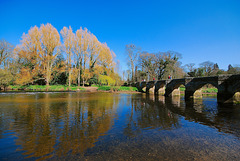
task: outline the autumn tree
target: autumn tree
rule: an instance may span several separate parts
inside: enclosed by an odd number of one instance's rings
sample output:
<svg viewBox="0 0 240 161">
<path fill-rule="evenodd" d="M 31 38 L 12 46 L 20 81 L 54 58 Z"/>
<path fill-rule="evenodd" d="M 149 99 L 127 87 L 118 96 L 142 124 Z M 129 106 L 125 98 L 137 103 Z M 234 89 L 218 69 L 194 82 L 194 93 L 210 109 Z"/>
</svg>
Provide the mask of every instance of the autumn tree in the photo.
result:
<svg viewBox="0 0 240 161">
<path fill-rule="evenodd" d="M 41 61 L 40 60 L 40 56 L 42 53 L 41 37 L 42 35 L 38 27 L 34 26 L 29 30 L 27 34 L 24 33 L 22 37 L 21 44 L 16 46 L 14 50 L 15 56 L 17 60 L 17 64 L 20 68 L 20 72 L 18 73 L 16 83 L 19 84 L 27 84 L 39 79 L 38 76 L 40 72 L 40 65 Z"/>
<path fill-rule="evenodd" d="M 42 52 L 40 52 L 40 56 L 42 68 L 43 73 L 46 80 L 46 85 L 50 85 L 49 84 L 51 80 L 51 77 L 53 66 L 54 61 L 59 52 L 58 47 L 60 44 L 60 36 L 56 28 L 55 28 L 50 24 L 49 23 L 45 25 L 44 24 L 40 26 L 41 38 Z"/>
<path fill-rule="evenodd" d="M 86 64 L 89 59 L 88 60 L 89 53 L 88 55 L 89 43 L 89 34 L 87 29 L 85 27 L 83 34 L 83 53 L 82 68 L 82 73 L 83 85 L 84 87 L 85 81 L 89 76 L 88 74 L 84 74 L 86 69 Z"/>
<path fill-rule="evenodd" d="M 4 91 L 5 89 L 13 80 L 14 79 L 12 74 L 8 71 L 5 69 L 0 69 L 0 87 L 3 87 Z"/>
<path fill-rule="evenodd" d="M 40 29 L 36 26 L 30 29 L 27 34 L 23 34 L 22 41 L 21 39 L 21 44 L 16 47 L 15 50 L 16 56 L 18 60 L 18 63 L 21 65 L 19 75 L 19 82 L 22 82 L 29 83 L 42 78 L 36 78 L 37 76 L 42 75 L 43 75 L 47 85 L 49 85 L 51 78 L 53 66 L 54 61 L 58 53 L 57 48 L 59 46 L 60 42 L 60 37 L 58 32 L 51 24 L 47 24 L 45 25 L 41 25 Z M 24 74 L 29 77 L 30 82 L 22 81 L 21 80 L 22 78 L 25 79 L 21 73 L 21 69 Z"/>
<path fill-rule="evenodd" d="M 71 27 L 67 28 L 68 27 L 64 27 L 61 31 L 62 32 L 60 32 L 63 38 L 63 50 L 67 55 L 67 63 L 68 79 L 68 83 L 69 87 L 71 86 L 72 74 L 72 63 L 73 51 L 75 35 L 74 34 Z"/>
<path fill-rule="evenodd" d="M 82 69 L 82 63 L 84 56 L 84 43 L 85 39 L 84 30 L 81 28 L 77 30 L 75 36 L 76 34 L 74 41 L 74 58 L 76 66 L 77 68 L 78 66 L 77 73 L 78 86 L 80 86 L 81 77 Z"/>
<path fill-rule="evenodd" d="M 64 27 L 61 31 L 63 45 L 60 45 L 60 36 L 57 30 L 50 24 L 45 24 L 39 28 L 35 26 L 30 29 L 27 34 L 23 34 L 21 44 L 14 49 L 16 64 L 18 70 L 16 84 L 30 84 L 39 83 L 40 80 L 44 80 L 46 84 L 64 82 L 66 81 L 61 80 L 66 78 L 66 74 L 63 74 L 64 70 L 68 72 L 68 85 L 71 86 L 71 83 L 77 83 L 79 87 L 81 82 L 84 84 L 92 78 L 98 79 L 99 75 L 106 75 L 112 78 L 112 79 L 117 78 L 114 69 L 115 64 L 114 59 L 115 55 L 113 51 L 110 50 L 106 43 L 101 43 L 94 34 L 93 34 L 85 28 L 81 28 L 74 33 L 71 28 Z M 66 64 L 64 64 L 65 56 L 66 58 Z M 61 57 L 56 57 L 61 54 Z"/>
</svg>

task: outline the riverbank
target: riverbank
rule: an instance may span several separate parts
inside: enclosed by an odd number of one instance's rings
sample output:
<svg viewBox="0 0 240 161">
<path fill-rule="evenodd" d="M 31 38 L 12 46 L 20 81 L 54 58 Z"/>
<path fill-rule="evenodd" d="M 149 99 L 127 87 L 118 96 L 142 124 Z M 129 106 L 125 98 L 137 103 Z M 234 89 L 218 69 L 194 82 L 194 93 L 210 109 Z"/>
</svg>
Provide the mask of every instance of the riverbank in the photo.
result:
<svg viewBox="0 0 240 161">
<path fill-rule="evenodd" d="M 63 92 L 71 91 L 86 92 L 99 92 L 97 91 L 106 92 L 122 92 L 127 93 L 125 92 L 134 93 L 138 92 L 137 88 L 135 87 L 116 86 L 97 86 L 97 85 L 81 87 L 83 86 L 69 86 L 71 87 L 64 85 L 48 85 L 50 86 L 42 85 L 34 85 L 22 86 L 17 85 L 13 86 L 8 86 L 5 91 L 3 90 L 0 91 L 2 92 L 6 92 L 23 91 L 27 91 L 46 92 L 52 92 L 56 91 Z"/>
<path fill-rule="evenodd" d="M 64 85 L 48 85 L 50 86 L 42 85 L 36 85 L 22 86 L 17 85 L 13 86 L 8 86 L 6 89 L 7 92 L 22 91 L 27 91 L 46 92 L 52 92 L 56 91 L 63 92 L 71 91 L 85 92 L 107 92 L 126 93 L 139 93 L 138 89 L 135 87 L 117 86 L 100 86 L 96 85 L 81 87 L 83 86 L 77 87 L 79 86 L 69 86 L 71 87 Z M 215 88 L 204 88 L 203 87 L 202 92 L 204 95 L 216 95 L 217 93 L 217 89 Z M 180 87 L 180 90 L 181 94 L 184 94 L 185 88 Z M 3 91 L 4 90 L 0 91 L 3 92 Z"/>
</svg>

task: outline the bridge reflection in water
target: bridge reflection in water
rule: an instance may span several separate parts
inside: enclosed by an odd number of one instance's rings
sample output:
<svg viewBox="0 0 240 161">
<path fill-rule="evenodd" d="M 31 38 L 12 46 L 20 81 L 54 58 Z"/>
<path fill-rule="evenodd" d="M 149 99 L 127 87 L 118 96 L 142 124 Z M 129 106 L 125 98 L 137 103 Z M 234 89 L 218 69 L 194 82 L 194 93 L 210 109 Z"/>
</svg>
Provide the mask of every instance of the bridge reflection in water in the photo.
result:
<svg viewBox="0 0 240 161">
<path fill-rule="evenodd" d="M 8 94 L 1 96 L 0 103 L 0 160 L 23 160 L 27 159 L 50 160 L 54 159 L 59 160 L 77 159 L 84 160 L 131 160 L 131 156 L 138 160 L 166 160 L 167 158 L 171 160 L 192 160 L 199 157 L 218 160 L 224 158 L 229 161 L 234 158 L 240 158 L 239 150 L 240 146 L 240 105 L 218 105 L 215 98 L 209 98 L 201 100 L 197 100 L 183 101 L 183 97 L 168 97 L 145 94 L 126 94 L 104 93 L 32 93 L 30 94 Z"/>
<path fill-rule="evenodd" d="M 204 97 L 208 99 L 207 100 L 199 99 L 194 99 L 186 101 L 183 101 L 183 97 L 178 96 L 170 97 L 151 95 L 145 94 L 147 95 L 143 97 L 144 99 L 143 100 L 148 104 L 154 105 L 156 108 L 163 107 L 167 108 L 170 112 L 184 117 L 187 120 L 197 122 L 202 124 L 205 125 L 216 128 L 221 132 L 230 133 L 234 135 L 239 138 L 240 138 L 240 105 L 222 104 L 218 104 L 213 100 L 217 99 L 213 97 Z"/>
<path fill-rule="evenodd" d="M 185 92 L 185 100 L 193 99 L 198 98 L 202 98 L 202 93 L 201 89 L 204 85 L 208 84 L 212 85 L 218 89 L 217 98 L 218 102 L 221 103 L 239 103 L 240 101 L 240 75 L 221 75 L 217 76 L 205 77 L 200 77 L 194 78 L 190 77 L 186 78 L 169 80 L 154 81 L 144 82 L 139 82 L 132 84 L 132 85 L 137 87 L 139 91 L 155 94 L 168 96 L 166 97 L 180 95 L 180 93 L 179 86 L 184 85 L 186 89 Z"/>
</svg>

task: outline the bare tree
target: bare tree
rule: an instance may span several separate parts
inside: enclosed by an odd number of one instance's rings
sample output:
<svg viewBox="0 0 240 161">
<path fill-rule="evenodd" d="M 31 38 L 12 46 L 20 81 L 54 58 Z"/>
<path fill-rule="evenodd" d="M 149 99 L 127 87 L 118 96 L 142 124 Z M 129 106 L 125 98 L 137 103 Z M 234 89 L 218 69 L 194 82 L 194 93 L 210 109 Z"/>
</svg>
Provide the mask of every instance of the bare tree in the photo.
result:
<svg viewBox="0 0 240 161">
<path fill-rule="evenodd" d="M 156 61 L 158 69 L 158 79 L 160 80 L 167 76 L 166 74 L 171 74 L 169 73 L 174 74 L 176 69 L 177 68 L 179 67 L 177 66 L 176 66 L 179 59 L 180 57 L 181 59 L 181 54 L 173 51 L 169 51 L 165 52 L 162 52 L 156 53 Z"/>
<path fill-rule="evenodd" d="M 134 44 L 128 44 L 130 45 L 126 45 L 125 50 L 128 57 L 128 65 L 130 66 L 132 77 L 131 81 L 134 81 L 134 75 L 135 77 L 134 71 L 138 57 L 138 56 L 140 52 L 140 48 L 135 46 Z"/>
<path fill-rule="evenodd" d="M 13 45 L 8 42 L 4 40 L 0 40 L 0 66 L 2 65 L 6 66 L 7 64 L 8 57 L 9 59 L 11 56 L 11 54 L 13 50 Z"/>
<path fill-rule="evenodd" d="M 214 68 L 214 63 L 210 61 L 206 61 L 204 62 L 203 62 L 199 64 L 201 68 L 205 69 L 204 70 L 205 76 L 210 76 L 210 75 L 212 72 Z"/>
<path fill-rule="evenodd" d="M 193 72 L 195 68 L 194 69 L 195 63 L 188 63 L 190 64 L 185 64 L 187 65 L 183 66 L 187 68 L 187 72 Z"/>
</svg>

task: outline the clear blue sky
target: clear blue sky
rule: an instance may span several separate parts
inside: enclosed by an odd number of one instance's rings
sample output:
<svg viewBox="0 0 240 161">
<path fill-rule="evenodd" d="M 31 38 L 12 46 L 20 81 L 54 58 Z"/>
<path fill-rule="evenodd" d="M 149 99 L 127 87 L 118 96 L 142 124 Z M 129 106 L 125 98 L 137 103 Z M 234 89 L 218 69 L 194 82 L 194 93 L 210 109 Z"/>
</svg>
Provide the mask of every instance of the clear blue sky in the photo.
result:
<svg viewBox="0 0 240 161">
<path fill-rule="evenodd" d="M 73 1 L 69 0 L 65 1 L 59 1 L 41 0 L 37 1 L 11 0 L 0 0 L 0 39 L 4 39 L 15 45 L 18 44 L 23 32 L 27 32 L 32 26 L 50 23 L 60 31 L 65 26 L 71 26 L 75 32 L 80 26 L 88 28 L 92 33 L 96 35 L 101 42 L 106 42 L 111 49 L 115 52 L 122 65 L 122 69 L 126 69 L 125 45 L 132 43 L 142 48 L 142 50 L 152 52 L 173 50 L 181 53 L 183 58 L 181 60 L 183 64 L 192 63 L 198 64 L 208 60 L 218 64 L 221 69 L 227 69 L 228 64 L 240 64 L 240 0 L 158 0 L 154 1 L 148 0 L 138 0 L 134 1 L 126 0 L 111 0 L 107 1 L 101 0 L 95 1 L 91 0 Z"/>
</svg>

